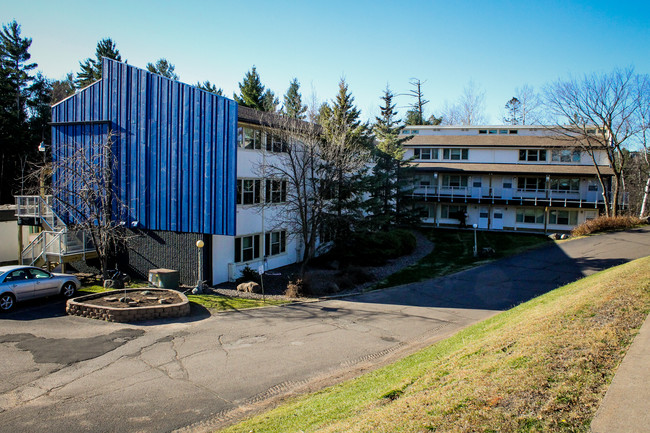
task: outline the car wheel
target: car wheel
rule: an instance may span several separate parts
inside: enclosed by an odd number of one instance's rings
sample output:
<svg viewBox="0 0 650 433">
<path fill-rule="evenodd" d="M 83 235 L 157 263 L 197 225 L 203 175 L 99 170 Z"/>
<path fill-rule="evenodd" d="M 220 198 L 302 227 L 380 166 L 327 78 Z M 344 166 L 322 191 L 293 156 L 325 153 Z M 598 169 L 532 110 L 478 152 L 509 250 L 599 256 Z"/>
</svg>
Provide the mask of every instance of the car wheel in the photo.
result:
<svg viewBox="0 0 650 433">
<path fill-rule="evenodd" d="M 0 295 L 0 311 L 5 312 L 11 311 L 14 307 L 16 302 L 15 298 L 12 294 L 8 293 L 3 293 L 5 294 Z"/>
<path fill-rule="evenodd" d="M 74 283 L 70 282 L 68 282 L 63 285 L 61 290 L 61 294 L 64 298 L 68 299 L 73 297 L 76 291 L 76 287 Z"/>
</svg>

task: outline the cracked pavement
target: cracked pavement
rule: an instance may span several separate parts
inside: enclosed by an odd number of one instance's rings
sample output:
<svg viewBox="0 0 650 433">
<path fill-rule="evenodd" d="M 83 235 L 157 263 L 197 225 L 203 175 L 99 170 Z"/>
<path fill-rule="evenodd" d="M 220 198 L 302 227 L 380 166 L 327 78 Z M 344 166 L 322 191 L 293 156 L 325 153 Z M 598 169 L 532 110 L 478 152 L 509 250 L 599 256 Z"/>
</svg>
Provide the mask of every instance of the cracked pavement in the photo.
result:
<svg viewBox="0 0 650 433">
<path fill-rule="evenodd" d="M 650 254 L 650 228 L 578 239 L 525 253 L 446 277 L 347 298 L 202 316 L 198 313 L 177 322 L 152 321 L 135 324 L 117 324 L 63 315 L 64 302 L 48 300 L 21 306 L 14 312 L 0 317 L 0 358 L 4 362 L 0 374 L 0 431 L 25 432 L 111 431 L 124 432 L 214 431 L 225 420 L 233 420 L 246 413 L 242 408 L 263 404 L 273 398 L 341 380 L 397 358 L 532 297 L 602 269 Z"/>
</svg>

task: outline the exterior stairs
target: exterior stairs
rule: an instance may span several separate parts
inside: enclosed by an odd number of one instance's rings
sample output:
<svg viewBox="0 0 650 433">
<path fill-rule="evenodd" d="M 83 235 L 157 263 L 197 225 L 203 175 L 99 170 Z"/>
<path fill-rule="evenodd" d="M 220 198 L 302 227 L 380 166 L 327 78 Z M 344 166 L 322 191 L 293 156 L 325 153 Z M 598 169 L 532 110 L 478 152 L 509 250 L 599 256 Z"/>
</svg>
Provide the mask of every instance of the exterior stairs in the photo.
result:
<svg viewBox="0 0 650 433">
<path fill-rule="evenodd" d="M 70 262 L 98 257 L 88 232 L 81 230 L 76 230 L 65 223 L 56 213 L 53 208 L 53 201 L 52 196 L 16 196 L 16 213 L 20 225 L 27 225 L 38 226 L 41 230 L 35 238 L 22 250 L 20 260 L 21 264 L 34 266 L 52 268 Z"/>
</svg>

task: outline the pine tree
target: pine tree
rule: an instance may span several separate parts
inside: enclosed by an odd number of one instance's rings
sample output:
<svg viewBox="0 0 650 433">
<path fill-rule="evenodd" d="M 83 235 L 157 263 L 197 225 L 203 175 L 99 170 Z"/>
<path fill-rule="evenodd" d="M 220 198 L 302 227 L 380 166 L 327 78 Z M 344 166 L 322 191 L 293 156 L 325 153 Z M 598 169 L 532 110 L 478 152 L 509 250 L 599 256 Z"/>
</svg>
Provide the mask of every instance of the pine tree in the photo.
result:
<svg viewBox="0 0 650 433">
<path fill-rule="evenodd" d="M 279 104 L 279 100 L 271 90 L 267 89 L 262 98 L 263 111 L 270 112 L 276 112 Z"/>
<path fill-rule="evenodd" d="M 354 99 L 348 89 L 347 83 L 342 79 L 339 84 L 339 91 L 331 106 L 325 105 L 321 107 L 320 119 L 323 130 L 324 142 L 322 148 L 322 157 L 327 166 L 328 176 L 331 187 L 331 228 L 334 233 L 336 241 L 343 241 L 361 218 L 362 206 L 360 202 L 364 186 L 363 177 L 370 149 L 370 138 L 367 124 L 360 121 L 360 112 L 354 104 Z"/>
<path fill-rule="evenodd" d="M 223 92 L 222 88 L 218 88 L 208 80 L 207 80 L 202 83 L 198 82 L 197 81 L 196 87 L 197 87 L 202 90 L 210 92 L 220 96 L 223 96 Z"/>
<path fill-rule="evenodd" d="M 96 59 L 87 58 L 87 59 L 80 63 L 80 70 L 75 81 L 77 88 L 82 88 L 87 86 L 102 78 L 102 58 L 105 57 L 119 61 L 123 60 L 122 59 L 118 49 L 117 51 L 116 45 L 111 38 L 105 38 L 98 42 L 95 55 L 96 55 Z"/>
<path fill-rule="evenodd" d="M 306 115 L 307 107 L 302 104 L 302 96 L 299 91 L 300 85 L 296 77 L 291 82 L 289 87 L 284 97 L 283 114 L 288 117 L 298 119 L 305 119 Z"/>
<path fill-rule="evenodd" d="M 515 125 L 521 124 L 523 119 L 522 112 L 522 105 L 518 98 L 514 97 L 505 104 L 506 114 L 504 117 L 504 121 L 506 124 Z"/>
<path fill-rule="evenodd" d="M 393 226 L 414 222 L 414 212 L 410 205 L 408 185 L 412 176 L 408 161 L 404 160 L 405 151 L 402 144 L 411 137 L 400 135 L 404 127 L 397 119 L 397 113 L 392 101 L 394 96 L 387 86 L 382 97 L 381 116 L 375 118 L 373 129 L 375 136 L 376 146 L 373 153 L 374 164 L 372 174 L 368 179 L 370 198 L 366 203 L 366 210 L 370 216 L 368 220 L 371 226 L 386 230 Z"/>
<path fill-rule="evenodd" d="M 15 20 L 7 25 L 3 25 L 0 37 L 0 203 L 13 202 L 12 193 L 19 191 L 16 179 L 23 176 L 27 161 L 35 152 L 35 146 L 31 139 L 28 122 L 29 118 L 28 105 L 32 90 L 33 77 L 30 72 L 37 67 L 37 63 L 28 63 L 31 57 L 29 50 L 33 39 L 21 37 L 21 29 Z"/>
<path fill-rule="evenodd" d="M 51 81 L 51 103 L 55 104 L 72 95 L 75 93 L 76 88 L 75 86 L 73 73 L 68 73 L 63 80 L 55 80 Z"/>
<path fill-rule="evenodd" d="M 265 105 L 265 88 L 261 83 L 260 77 L 254 65 L 251 70 L 246 73 L 243 81 L 239 83 L 240 95 L 233 95 L 236 102 L 240 105 L 256 109 L 262 111 L 267 111 Z"/>
<path fill-rule="evenodd" d="M 149 62 L 146 66 L 146 69 L 150 72 L 154 73 L 173 80 L 179 80 L 179 76 L 175 72 L 175 66 L 166 59 L 162 58 L 157 60 L 155 64 Z"/>
</svg>

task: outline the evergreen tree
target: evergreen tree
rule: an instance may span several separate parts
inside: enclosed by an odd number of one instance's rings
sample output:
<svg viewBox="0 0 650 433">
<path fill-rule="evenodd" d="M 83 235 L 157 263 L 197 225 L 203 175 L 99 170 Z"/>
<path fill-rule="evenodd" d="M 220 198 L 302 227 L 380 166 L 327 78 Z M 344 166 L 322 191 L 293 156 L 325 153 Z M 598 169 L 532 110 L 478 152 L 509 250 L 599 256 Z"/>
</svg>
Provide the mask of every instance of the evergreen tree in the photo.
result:
<svg viewBox="0 0 650 433">
<path fill-rule="evenodd" d="M 80 70 L 75 81 L 77 88 L 83 88 L 101 79 L 102 75 L 102 58 L 105 57 L 119 61 L 123 60 L 115 44 L 111 38 L 105 38 L 98 42 L 95 55 L 96 55 L 96 59 L 87 58 L 87 59 L 80 63 Z"/>
<path fill-rule="evenodd" d="M 175 66 L 166 59 L 161 57 L 155 64 L 149 62 L 146 66 L 146 69 L 150 72 L 154 73 L 173 80 L 179 80 L 179 76 L 175 72 Z"/>
<path fill-rule="evenodd" d="M 514 97 L 505 104 L 506 114 L 503 119 L 506 124 L 515 125 L 521 124 L 523 117 L 521 112 L 522 110 L 522 105 L 518 98 Z"/>
<path fill-rule="evenodd" d="M 283 114 L 288 117 L 298 119 L 305 119 L 306 115 L 307 107 L 302 104 L 302 96 L 299 91 L 300 85 L 296 77 L 291 82 L 289 87 L 284 97 Z"/>
<path fill-rule="evenodd" d="M 51 81 L 51 103 L 55 104 L 70 96 L 74 94 L 76 90 L 73 73 L 68 73 L 63 80 L 55 80 Z"/>
<path fill-rule="evenodd" d="M 263 96 L 262 101 L 263 111 L 270 112 L 276 112 L 279 104 L 279 100 L 271 90 L 267 89 Z"/>
<path fill-rule="evenodd" d="M 331 106 L 322 105 L 320 118 L 323 131 L 324 142 L 322 148 L 322 157 L 325 165 L 329 184 L 331 185 L 330 216 L 330 227 L 334 233 L 335 241 L 341 242 L 357 224 L 361 217 L 362 206 L 360 201 L 364 190 L 363 176 L 370 150 L 370 136 L 367 124 L 360 121 L 360 112 L 354 104 L 354 99 L 348 89 L 347 83 L 342 79 L 339 84 L 339 91 Z"/>
<path fill-rule="evenodd" d="M 372 175 L 368 178 L 370 197 L 366 204 L 366 210 L 370 216 L 369 222 L 372 227 L 377 227 L 386 230 L 393 226 L 415 222 L 415 214 L 410 202 L 410 192 L 407 187 L 411 182 L 412 173 L 408 161 L 404 159 L 403 143 L 412 137 L 400 135 L 404 127 L 397 119 L 397 113 L 392 101 L 394 96 L 387 86 L 382 97 L 381 116 L 375 118 L 373 129 L 376 143 L 373 154 L 374 165 L 372 171 Z"/>
<path fill-rule="evenodd" d="M 207 80 L 202 83 L 198 82 L 197 81 L 196 87 L 197 87 L 202 90 L 210 92 L 220 96 L 223 96 L 223 92 L 222 88 L 218 88 L 208 80 Z"/>
<path fill-rule="evenodd" d="M 38 65 L 29 62 L 31 57 L 29 50 L 32 40 L 28 38 L 21 37 L 21 29 L 15 20 L 7 25 L 3 25 L 0 35 L 0 203 L 13 202 L 12 194 L 19 191 L 18 177 L 23 179 L 27 161 L 33 157 L 36 147 L 31 138 L 29 126 L 29 102 L 32 92 L 32 84 L 35 78 L 30 74 Z"/>
<path fill-rule="evenodd" d="M 262 84 L 258 73 L 254 65 L 251 70 L 246 73 L 243 81 L 239 83 L 240 95 L 233 94 L 233 96 L 236 102 L 240 105 L 256 109 L 262 111 L 266 111 L 265 100 L 265 88 Z"/>
</svg>

